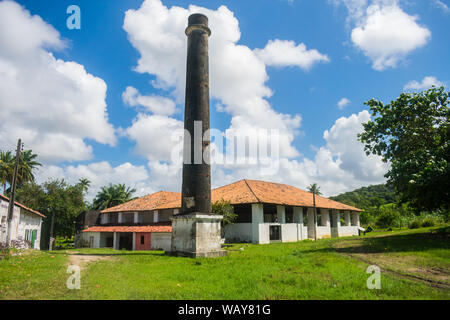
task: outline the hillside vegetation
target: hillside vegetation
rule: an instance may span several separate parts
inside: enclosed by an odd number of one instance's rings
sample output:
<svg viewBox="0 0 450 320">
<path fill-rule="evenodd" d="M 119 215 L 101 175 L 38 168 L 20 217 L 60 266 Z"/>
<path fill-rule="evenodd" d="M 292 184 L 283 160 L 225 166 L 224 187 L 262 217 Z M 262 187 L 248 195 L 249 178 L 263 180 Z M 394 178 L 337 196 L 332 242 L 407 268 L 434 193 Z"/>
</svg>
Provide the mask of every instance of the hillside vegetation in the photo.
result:
<svg viewBox="0 0 450 320">
<path fill-rule="evenodd" d="M 386 184 L 381 184 L 361 188 L 329 198 L 364 210 L 361 214 L 361 224 L 366 227 L 370 226 L 369 230 L 375 228 L 389 229 L 390 228 L 412 228 L 428 227 L 441 224 L 449 221 L 449 212 L 440 211 L 428 212 L 418 212 L 412 209 L 408 203 L 400 203 L 400 198 L 395 192 L 393 188 Z"/>
<path fill-rule="evenodd" d="M 330 199 L 356 207 L 362 209 L 367 209 L 373 207 L 379 207 L 386 204 L 393 203 L 397 203 L 398 199 L 393 188 L 385 184 L 379 184 L 381 185 L 376 185 L 365 187 L 360 188 L 353 191 L 344 193 L 334 197 L 330 197 Z"/>
</svg>

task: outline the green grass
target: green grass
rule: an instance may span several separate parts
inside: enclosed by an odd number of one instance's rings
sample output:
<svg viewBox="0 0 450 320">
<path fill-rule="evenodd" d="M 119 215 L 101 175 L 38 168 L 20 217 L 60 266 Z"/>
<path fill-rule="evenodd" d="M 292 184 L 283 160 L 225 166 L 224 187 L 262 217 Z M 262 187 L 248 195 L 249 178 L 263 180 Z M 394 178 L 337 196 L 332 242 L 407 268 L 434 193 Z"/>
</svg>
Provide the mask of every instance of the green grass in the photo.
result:
<svg viewBox="0 0 450 320">
<path fill-rule="evenodd" d="M 436 286 L 409 276 L 411 268 L 436 268 L 445 273 L 450 270 L 450 251 L 448 234 L 436 233 L 436 227 L 395 232 L 377 233 L 363 237 L 356 237 L 264 245 L 232 245 L 228 257 L 212 259 L 193 259 L 167 256 L 160 252 L 131 252 L 106 249 L 83 249 L 53 252 L 37 252 L 21 257 L 13 257 L 0 261 L 0 299 L 7 299 L 450 299 L 449 287 Z M 104 259 L 86 264 L 82 269 L 81 290 L 69 290 L 65 288 L 68 253 L 75 253 L 86 255 L 96 255 Z M 383 270 L 381 277 L 381 290 L 369 290 L 366 286 L 367 277 L 366 269 L 373 259 Z M 403 265 L 396 261 L 404 261 Z"/>
</svg>

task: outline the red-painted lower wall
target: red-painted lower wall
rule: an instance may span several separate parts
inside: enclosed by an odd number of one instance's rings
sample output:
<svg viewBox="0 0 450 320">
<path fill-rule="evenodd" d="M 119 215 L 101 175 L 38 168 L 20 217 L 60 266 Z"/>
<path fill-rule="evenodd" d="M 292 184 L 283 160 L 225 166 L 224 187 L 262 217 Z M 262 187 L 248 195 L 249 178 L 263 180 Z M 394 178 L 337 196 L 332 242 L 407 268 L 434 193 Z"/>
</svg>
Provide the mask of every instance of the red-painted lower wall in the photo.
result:
<svg viewBox="0 0 450 320">
<path fill-rule="evenodd" d="M 151 233 L 149 232 L 145 232 L 147 233 L 136 233 L 136 237 L 135 250 L 151 250 Z M 142 242 L 143 240 L 143 244 Z"/>
</svg>

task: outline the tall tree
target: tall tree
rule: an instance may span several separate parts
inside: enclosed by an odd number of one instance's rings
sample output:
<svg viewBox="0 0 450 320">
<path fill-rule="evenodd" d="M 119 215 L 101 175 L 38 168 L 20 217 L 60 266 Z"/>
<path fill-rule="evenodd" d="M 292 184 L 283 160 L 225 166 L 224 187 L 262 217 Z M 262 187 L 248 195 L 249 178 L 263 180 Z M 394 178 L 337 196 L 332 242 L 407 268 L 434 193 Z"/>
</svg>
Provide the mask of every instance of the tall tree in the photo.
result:
<svg viewBox="0 0 450 320">
<path fill-rule="evenodd" d="M 228 201 L 227 201 L 222 198 L 220 201 L 217 201 L 212 204 L 212 212 L 218 215 L 222 215 L 223 219 L 221 220 L 221 224 L 222 236 L 224 236 L 224 227 L 229 224 L 233 224 L 236 219 L 239 216 L 235 213 L 234 212 L 234 208 L 232 204 Z"/>
<path fill-rule="evenodd" d="M 12 179 L 14 168 L 14 157 L 11 151 L 0 151 L 0 181 L 3 188 L 3 194 L 5 194 L 6 190 L 6 183 L 12 181 Z"/>
<path fill-rule="evenodd" d="M 38 185 L 33 182 L 26 183 L 19 187 L 16 194 L 17 200 L 25 205 L 46 215 L 46 217 L 43 222 L 41 241 L 41 247 L 48 248 L 52 217 L 54 217 L 54 234 L 51 236 L 60 236 L 64 237 L 73 235 L 75 231 L 75 221 L 77 216 L 86 209 L 86 204 L 82 185 L 78 183 L 73 185 L 68 184 L 65 180 L 51 180 L 40 185 Z"/>
<path fill-rule="evenodd" d="M 22 185 L 28 182 L 34 182 L 35 177 L 34 172 L 37 167 L 42 166 L 42 164 L 37 161 L 37 155 L 32 152 L 32 150 L 26 150 L 21 153 L 19 160 L 19 163 L 17 181 L 18 186 Z M 6 187 L 6 183 L 11 184 L 14 168 L 14 163 L 15 159 L 13 153 L 10 151 L 0 151 L 0 179 L 3 189 L 3 193 L 7 193 Z"/>
<path fill-rule="evenodd" d="M 398 99 L 386 105 L 380 101 L 373 99 L 365 103 L 372 112 L 373 120 L 363 124 L 364 132 L 358 135 L 360 141 L 364 143 L 367 155 L 372 154 L 382 156 L 383 162 L 390 163 L 391 167 L 385 176 L 401 197 L 402 202 L 407 202 L 418 211 L 432 211 L 438 209 L 450 209 L 450 203 L 450 111 L 448 107 L 450 92 L 445 92 L 444 87 L 438 88 L 434 87 L 426 91 L 418 93 L 402 93 Z"/>
<path fill-rule="evenodd" d="M 321 195 L 320 187 L 316 184 L 318 183 L 314 183 L 309 186 L 308 187 L 308 191 L 312 193 L 313 195 L 313 199 L 314 217 L 314 225 L 315 229 L 314 230 L 314 236 L 316 241 L 317 239 L 317 213 L 315 197 L 317 195 Z"/>
<path fill-rule="evenodd" d="M 93 210 L 102 210 L 124 203 L 129 201 L 133 199 L 133 195 L 136 191 L 136 189 L 132 189 L 124 184 L 118 184 L 114 185 L 110 184 L 110 185 L 102 187 L 96 196 L 93 201 Z"/>
<path fill-rule="evenodd" d="M 37 161 L 37 155 L 32 152 L 32 150 L 26 150 L 21 153 L 21 155 L 19 161 L 19 169 L 18 182 L 17 180 L 18 185 L 20 185 L 29 182 L 34 182 L 35 178 L 34 173 L 33 173 L 36 168 L 40 166 L 42 166 L 42 164 Z"/>
</svg>

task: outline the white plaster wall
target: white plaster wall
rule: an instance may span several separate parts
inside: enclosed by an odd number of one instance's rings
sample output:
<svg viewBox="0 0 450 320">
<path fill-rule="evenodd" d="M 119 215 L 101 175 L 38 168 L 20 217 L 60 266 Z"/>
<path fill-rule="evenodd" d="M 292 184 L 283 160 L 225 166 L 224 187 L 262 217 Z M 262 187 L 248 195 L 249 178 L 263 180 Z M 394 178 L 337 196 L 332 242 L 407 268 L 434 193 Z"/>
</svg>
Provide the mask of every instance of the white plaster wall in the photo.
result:
<svg viewBox="0 0 450 320">
<path fill-rule="evenodd" d="M 281 236 L 282 242 L 294 242 L 298 241 L 298 229 L 297 224 L 291 223 L 289 224 L 281 224 Z"/>
<path fill-rule="evenodd" d="M 252 243 L 256 244 L 261 243 L 260 228 L 260 224 L 264 224 L 263 204 L 252 204 Z M 268 237 L 268 228 L 267 230 L 267 239 Z M 265 238 L 265 235 L 262 237 Z"/>
<path fill-rule="evenodd" d="M 151 249 L 156 250 L 162 249 L 162 250 L 166 251 L 170 251 L 171 249 L 171 233 L 153 233 L 155 232 L 151 233 Z"/>
<path fill-rule="evenodd" d="M 252 223 L 237 223 L 233 224 L 230 224 L 225 226 L 224 231 L 225 238 L 227 242 L 237 242 L 239 243 L 252 242 Z"/>
<path fill-rule="evenodd" d="M 87 242 L 85 243 L 90 243 L 90 237 L 94 237 L 94 239 L 93 244 L 91 248 L 101 248 L 101 233 L 99 232 L 83 232 L 82 235 L 82 239 Z"/>
<path fill-rule="evenodd" d="M 358 235 L 358 227 L 356 226 L 341 226 L 339 229 L 338 234 L 339 232 L 339 237 L 351 236 Z"/>
<path fill-rule="evenodd" d="M 306 225 L 305 227 L 303 223 L 299 224 L 297 224 L 297 235 L 298 241 L 299 241 L 303 240 L 308 239 L 308 229 Z"/>
<path fill-rule="evenodd" d="M 256 243 L 262 244 L 266 244 L 270 243 L 270 239 L 269 228 L 270 224 L 266 224 L 262 223 L 258 225 L 259 242 Z"/>
<path fill-rule="evenodd" d="M 279 205 L 277 205 L 277 217 L 278 223 L 282 224 L 286 223 L 285 212 L 285 206 Z"/>
<path fill-rule="evenodd" d="M 40 250 L 40 237 L 41 233 L 42 217 L 29 212 L 17 206 L 14 206 L 13 213 L 13 218 L 11 224 L 11 236 L 10 240 L 25 240 L 25 230 L 36 230 L 36 237 L 35 244 L 33 249 Z M 0 199 L 0 242 L 5 244 L 7 236 L 7 228 L 8 224 L 7 219 L 9 202 L 2 199 Z"/>
<path fill-rule="evenodd" d="M 32 232 L 32 230 L 36 230 L 36 238 L 33 249 L 40 250 L 40 240 L 41 226 L 42 218 L 25 210 L 20 209 L 20 217 L 18 226 L 17 237 L 16 239 L 25 239 L 25 230 L 31 230 L 28 232 Z"/>
<path fill-rule="evenodd" d="M 308 227 L 308 233 L 307 237 L 313 239 L 315 238 L 314 231 L 315 233 L 314 213 L 314 209 L 312 208 L 308 208 L 307 211 L 307 220 L 308 224 L 307 229 Z"/>
<path fill-rule="evenodd" d="M 331 231 L 330 227 L 321 226 L 317 226 L 317 239 L 328 238 L 332 237 L 331 236 Z"/>
<path fill-rule="evenodd" d="M 7 202 L 0 199 L 0 243 L 4 243 L 6 242 L 7 232 L 7 212 L 8 204 Z"/>
</svg>

